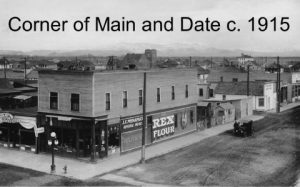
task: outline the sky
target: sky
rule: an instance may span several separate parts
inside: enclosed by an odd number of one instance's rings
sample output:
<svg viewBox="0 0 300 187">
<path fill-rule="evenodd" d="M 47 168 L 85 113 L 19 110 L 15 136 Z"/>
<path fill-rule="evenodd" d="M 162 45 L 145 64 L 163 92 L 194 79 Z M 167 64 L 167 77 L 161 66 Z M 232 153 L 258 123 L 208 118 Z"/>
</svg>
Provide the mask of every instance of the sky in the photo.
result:
<svg viewBox="0 0 300 187">
<path fill-rule="evenodd" d="M 300 0 L 294 0 L 187 0 L 111 0 L 107 1 L 99 0 L 25 0 L 0 0 L 0 50 L 19 50 L 23 51 L 38 50 L 79 50 L 86 49 L 90 50 L 105 49 L 113 49 L 119 46 L 129 46 L 143 44 L 150 47 L 155 44 L 173 47 L 182 45 L 193 46 L 200 48 L 212 48 L 232 50 L 238 49 L 254 51 L 269 52 L 300 51 Z M 15 16 L 19 17 L 23 21 L 28 20 L 32 21 L 37 20 L 69 20 L 68 26 L 65 32 L 26 32 L 22 31 L 16 32 L 11 31 L 8 26 L 9 19 Z M 113 20 L 121 20 L 122 16 L 127 20 L 135 20 L 137 28 L 135 32 L 103 32 L 94 30 L 94 17 L 104 18 L 109 17 Z M 272 31 L 272 25 L 269 25 L 267 32 L 251 32 L 251 24 L 247 21 L 253 17 L 258 18 L 262 16 L 270 19 L 274 17 L 289 17 L 290 30 L 286 32 L 276 31 Z M 207 19 L 216 20 L 221 21 L 221 30 L 217 32 L 198 32 L 194 31 L 184 32 L 180 32 L 180 17 L 185 17 L 190 16 L 194 21 Z M 174 32 L 142 32 L 140 28 L 142 20 L 169 20 L 172 16 L 174 19 Z M 84 20 L 87 16 L 91 17 L 90 30 L 87 32 L 75 32 L 72 28 L 73 21 L 78 20 Z M 240 32 L 229 32 L 225 30 L 226 22 L 230 20 L 235 20 L 241 30 Z M 279 18 L 277 24 L 281 23 Z"/>
</svg>

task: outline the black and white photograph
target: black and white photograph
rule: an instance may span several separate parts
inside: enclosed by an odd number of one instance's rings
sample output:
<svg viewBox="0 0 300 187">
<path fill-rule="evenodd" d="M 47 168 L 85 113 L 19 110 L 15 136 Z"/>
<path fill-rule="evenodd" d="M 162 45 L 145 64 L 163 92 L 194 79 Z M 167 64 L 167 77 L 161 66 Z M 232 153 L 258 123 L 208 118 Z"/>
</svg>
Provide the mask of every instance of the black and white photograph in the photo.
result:
<svg viewBox="0 0 300 187">
<path fill-rule="evenodd" d="M 0 0 L 0 186 L 296 186 L 300 185 L 300 0 L 118 0 Z"/>
</svg>

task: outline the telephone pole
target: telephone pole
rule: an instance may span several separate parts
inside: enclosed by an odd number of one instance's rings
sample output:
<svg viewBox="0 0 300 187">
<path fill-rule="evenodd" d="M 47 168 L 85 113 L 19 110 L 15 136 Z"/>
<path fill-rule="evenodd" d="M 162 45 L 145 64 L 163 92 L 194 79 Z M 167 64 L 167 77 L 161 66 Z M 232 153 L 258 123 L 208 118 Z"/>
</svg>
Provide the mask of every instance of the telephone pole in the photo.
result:
<svg viewBox="0 0 300 187">
<path fill-rule="evenodd" d="M 280 70 L 279 55 L 277 58 L 277 82 L 276 86 L 277 84 L 276 88 L 277 86 L 276 92 L 277 90 L 277 103 L 276 112 L 279 113 L 280 113 L 280 95 L 281 97 L 280 90 L 281 90 L 280 87 Z"/>
<path fill-rule="evenodd" d="M 25 57 L 24 66 L 24 82 L 25 86 L 26 84 L 27 74 L 26 76 L 27 72 L 27 57 Z"/>
<path fill-rule="evenodd" d="M 4 69 L 4 79 L 6 79 L 7 78 L 6 73 L 6 59 L 7 58 L 3 57 Z"/>
<path fill-rule="evenodd" d="M 146 124 L 147 126 L 146 121 L 146 72 L 144 72 L 143 89 L 143 118 L 142 135 L 142 142 L 141 157 L 141 161 L 139 162 L 144 163 L 145 163 L 145 153 L 146 131 Z"/>
<path fill-rule="evenodd" d="M 250 82 L 249 77 L 249 66 L 250 66 L 248 63 L 247 68 L 247 96 L 249 96 L 249 91 L 250 93 L 249 86 L 249 80 Z"/>
</svg>

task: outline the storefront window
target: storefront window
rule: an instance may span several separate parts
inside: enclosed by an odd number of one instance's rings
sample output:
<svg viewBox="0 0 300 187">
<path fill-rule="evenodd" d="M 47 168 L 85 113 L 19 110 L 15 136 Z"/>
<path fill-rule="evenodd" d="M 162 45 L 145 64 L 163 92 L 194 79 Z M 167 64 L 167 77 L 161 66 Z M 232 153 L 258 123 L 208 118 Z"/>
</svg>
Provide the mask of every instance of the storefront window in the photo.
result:
<svg viewBox="0 0 300 187">
<path fill-rule="evenodd" d="M 120 151 L 119 149 L 120 147 L 120 137 L 119 124 L 115 124 L 117 125 L 110 125 L 108 128 L 108 150 L 110 154 L 113 154 Z"/>
<path fill-rule="evenodd" d="M 192 109 L 190 112 L 190 122 L 191 124 L 194 123 L 194 111 Z"/>
</svg>

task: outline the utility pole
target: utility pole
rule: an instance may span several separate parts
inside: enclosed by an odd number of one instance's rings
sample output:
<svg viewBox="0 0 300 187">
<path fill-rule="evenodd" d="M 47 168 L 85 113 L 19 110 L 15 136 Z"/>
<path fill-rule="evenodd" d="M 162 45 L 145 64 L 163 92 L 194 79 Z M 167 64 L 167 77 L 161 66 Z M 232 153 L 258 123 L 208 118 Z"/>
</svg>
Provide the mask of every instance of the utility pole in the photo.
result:
<svg viewBox="0 0 300 187">
<path fill-rule="evenodd" d="M 190 55 L 190 61 L 189 59 L 190 63 L 190 67 L 192 67 L 192 57 Z"/>
<path fill-rule="evenodd" d="M 27 78 L 26 72 L 27 74 L 27 57 L 25 57 L 24 66 L 24 83 L 26 86 L 26 78 L 27 80 L 26 76 Z"/>
<path fill-rule="evenodd" d="M 6 79 L 7 78 L 6 73 L 6 59 L 7 58 L 3 57 L 4 69 L 4 79 Z"/>
<path fill-rule="evenodd" d="M 141 161 L 139 162 L 144 163 L 145 163 L 145 150 L 146 134 L 146 124 L 147 126 L 146 121 L 146 72 L 144 72 L 143 90 L 143 118 L 142 135 L 142 142 L 141 157 Z"/>
<path fill-rule="evenodd" d="M 212 57 L 211 55 L 211 70 L 213 65 Z"/>
<path fill-rule="evenodd" d="M 281 96 L 280 91 L 280 70 L 279 55 L 277 58 L 277 90 L 276 88 L 277 92 L 277 103 L 276 112 L 279 113 L 280 113 L 280 94 Z"/>
<path fill-rule="evenodd" d="M 249 90 L 250 92 L 249 87 L 249 66 L 251 65 L 247 65 L 247 96 L 249 96 Z"/>
</svg>

